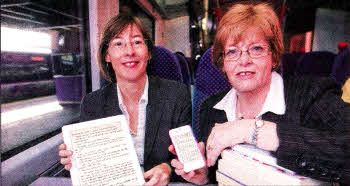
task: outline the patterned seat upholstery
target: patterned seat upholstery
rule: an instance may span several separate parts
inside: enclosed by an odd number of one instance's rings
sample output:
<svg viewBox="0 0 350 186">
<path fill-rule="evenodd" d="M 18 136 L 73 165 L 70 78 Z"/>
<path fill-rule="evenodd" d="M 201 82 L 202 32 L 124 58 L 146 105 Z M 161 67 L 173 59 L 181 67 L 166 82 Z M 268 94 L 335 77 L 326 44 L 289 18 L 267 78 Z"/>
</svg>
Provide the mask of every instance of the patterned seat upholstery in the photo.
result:
<svg viewBox="0 0 350 186">
<path fill-rule="evenodd" d="M 150 75 L 153 75 L 161 78 L 178 81 L 179 82 L 183 82 L 183 79 L 179 62 L 176 56 L 169 50 L 163 47 L 157 46 L 155 46 L 154 49 L 153 61 L 152 61 L 150 69 Z"/>
<path fill-rule="evenodd" d="M 191 81 L 191 76 L 190 72 L 189 65 L 186 58 L 180 54 L 175 53 L 176 56 L 179 62 L 180 66 L 183 79 L 183 81 L 186 85 L 190 85 Z"/>
<path fill-rule="evenodd" d="M 199 107 L 202 102 L 209 96 L 222 91 L 230 87 L 230 85 L 224 74 L 212 63 L 212 48 L 208 48 L 199 61 L 195 78 L 193 98 L 192 111 L 192 123 L 193 131 L 197 137 L 199 132 Z"/>
<path fill-rule="evenodd" d="M 295 74 L 297 76 L 308 75 L 312 75 L 324 77 L 329 77 L 330 73 L 331 73 L 334 61 L 335 55 L 334 53 L 326 51 L 316 51 L 318 52 L 313 52 L 305 53 L 300 57 L 296 67 Z"/>
<path fill-rule="evenodd" d="M 335 82 L 341 86 L 343 86 L 345 82 L 349 77 L 350 79 L 350 48 L 348 48 L 341 52 L 335 57 L 334 62 L 330 76 Z"/>
<path fill-rule="evenodd" d="M 284 53 L 282 57 L 282 60 L 280 68 L 281 72 L 281 74 L 290 76 L 294 76 L 295 75 L 295 71 L 298 61 L 298 60 L 303 53 Z"/>
</svg>

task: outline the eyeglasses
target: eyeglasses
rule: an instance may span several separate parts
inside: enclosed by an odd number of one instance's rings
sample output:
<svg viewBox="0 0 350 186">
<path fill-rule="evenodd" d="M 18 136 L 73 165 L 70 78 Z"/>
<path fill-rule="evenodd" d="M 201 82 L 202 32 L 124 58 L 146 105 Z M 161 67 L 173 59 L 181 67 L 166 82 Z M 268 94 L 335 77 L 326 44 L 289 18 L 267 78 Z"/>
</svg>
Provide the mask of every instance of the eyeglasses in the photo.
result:
<svg viewBox="0 0 350 186">
<path fill-rule="evenodd" d="M 114 49 L 121 50 L 125 49 L 128 43 L 129 42 L 123 39 L 118 38 L 111 40 L 110 44 L 108 45 Z M 135 49 L 145 47 L 146 45 L 145 40 L 142 38 L 133 38 L 130 42 L 131 46 Z"/>
<path fill-rule="evenodd" d="M 225 50 L 224 55 L 224 59 L 227 60 L 234 61 L 238 60 L 241 56 L 243 52 L 247 52 L 250 57 L 253 58 L 258 58 L 263 57 L 269 54 L 269 47 L 268 45 L 260 44 L 251 44 L 246 51 L 243 51 L 237 47 L 233 46 Z"/>
</svg>

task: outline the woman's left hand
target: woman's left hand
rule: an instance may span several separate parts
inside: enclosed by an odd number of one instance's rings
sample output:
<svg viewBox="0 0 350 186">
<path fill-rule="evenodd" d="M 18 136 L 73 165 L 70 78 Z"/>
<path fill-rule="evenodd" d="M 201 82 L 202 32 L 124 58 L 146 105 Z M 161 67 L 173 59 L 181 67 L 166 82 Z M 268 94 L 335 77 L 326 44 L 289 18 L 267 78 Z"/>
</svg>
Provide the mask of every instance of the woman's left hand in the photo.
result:
<svg viewBox="0 0 350 186">
<path fill-rule="evenodd" d="M 143 185 L 147 186 L 158 185 L 167 185 L 169 182 L 171 171 L 171 170 L 170 166 L 166 163 L 162 163 L 154 167 L 143 174 L 143 175 L 145 179 L 150 179 Z"/>
<path fill-rule="evenodd" d="M 251 143 L 253 136 L 255 128 L 255 119 L 244 119 L 242 120 L 238 120 L 221 124 L 215 124 L 208 138 L 206 150 L 207 150 L 207 166 L 209 167 L 214 165 L 217 159 L 220 154 L 225 148 L 230 147 L 242 143 Z M 277 126 L 274 122 L 264 121 L 264 125 L 259 129 L 258 138 L 256 146 L 259 148 L 270 151 L 276 151 L 279 146 L 279 139 L 277 133 Z"/>
<path fill-rule="evenodd" d="M 228 122 L 221 124 L 215 124 L 208 138 L 207 143 L 206 149 L 207 155 L 207 166 L 209 167 L 214 165 L 218 157 L 223 150 L 228 147 L 233 146 L 240 143 L 244 143 L 248 142 L 254 131 L 255 123 L 255 119 L 246 119 L 242 120 L 239 120 Z"/>
</svg>

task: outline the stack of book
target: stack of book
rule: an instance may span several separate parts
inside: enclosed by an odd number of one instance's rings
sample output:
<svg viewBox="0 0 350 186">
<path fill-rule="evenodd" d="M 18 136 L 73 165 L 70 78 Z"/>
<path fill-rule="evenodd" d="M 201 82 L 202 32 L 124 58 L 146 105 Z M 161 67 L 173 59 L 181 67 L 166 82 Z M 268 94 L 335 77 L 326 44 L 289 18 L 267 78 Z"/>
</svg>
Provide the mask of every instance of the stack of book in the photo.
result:
<svg viewBox="0 0 350 186">
<path fill-rule="evenodd" d="M 327 185 L 327 183 L 322 182 L 306 177 L 298 175 L 292 171 L 277 165 L 277 160 L 269 152 L 255 147 L 251 145 L 241 144 L 242 145 L 237 145 L 229 149 L 224 150 L 221 154 L 222 159 L 219 160 L 218 165 L 218 169 L 216 173 L 216 177 L 219 185 L 288 185 Z"/>
</svg>

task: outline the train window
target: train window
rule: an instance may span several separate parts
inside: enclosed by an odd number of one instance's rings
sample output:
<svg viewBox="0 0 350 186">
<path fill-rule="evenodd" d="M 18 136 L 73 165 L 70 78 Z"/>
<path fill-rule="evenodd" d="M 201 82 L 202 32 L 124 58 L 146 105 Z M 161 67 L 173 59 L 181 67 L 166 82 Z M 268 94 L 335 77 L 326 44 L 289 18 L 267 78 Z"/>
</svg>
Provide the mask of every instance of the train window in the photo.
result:
<svg viewBox="0 0 350 186">
<path fill-rule="evenodd" d="M 1 6 L 2 11 L 1 36 L 1 156 L 2 162 L 44 141 L 61 132 L 61 126 L 79 121 L 80 101 L 86 93 L 86 82 L 90 80 L 87 69 L 87 54 L 89 50 L 87 42 L 89 42 L 87 28 L 88 2 L 68 0 L 63 1 L 49 0 L 36 0 L 21 4 L 5 1 Z"/>
<path fill-rule="evenodd" d="M 5 27 L 1 27 L 1 36 L 2 40 L 1 45 L 1 51 L 23 52 L 42 53 L 48 54 L 52 52 L 51 49 L 51 38 L 49 34 L 44 32 L 39 32 L 24 30 Z"/>
</svg>

